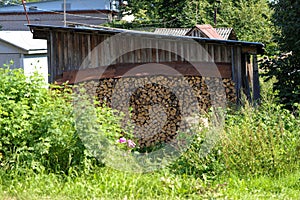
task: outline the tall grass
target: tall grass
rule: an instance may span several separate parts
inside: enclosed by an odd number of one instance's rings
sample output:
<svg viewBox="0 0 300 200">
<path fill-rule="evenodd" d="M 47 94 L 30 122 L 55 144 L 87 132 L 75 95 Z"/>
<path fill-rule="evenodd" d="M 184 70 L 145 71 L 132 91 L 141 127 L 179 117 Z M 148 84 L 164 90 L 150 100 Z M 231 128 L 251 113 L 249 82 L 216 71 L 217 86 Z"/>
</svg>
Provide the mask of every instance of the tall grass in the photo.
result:
<svg viewBox="0 0 300 200">
<path fill-rule="evenodd" d="M 300 126 L 299 128 L 300 119 L 298 115 L 284 108 L 284 106 L 276 103 L 274 95 L 272 92 L 272 86 L 271 82 L 262 84 L 262 104 L 258 107 L 254 107 L 247 104 L 237 111 L 228 113 L 226 123 L 226 127 L 222 137 L 223 157 L 225 162 L 226 170 L 239 175 L 254 175 L 254 176 L 267 174 L 270 176 L 293 172 L 299 168 L 300 160 Z"/>
<path fill-rule="evenodd" d="M 242 177 L 250 177 L 268 174 L 270 176 L 277 176 L 281 174 L 293 172 L 299 168 L 300 160 L 300 120 L 299 115 L 283 108 L 283 105 L 276 104 L 270 83 L 263 84 L 261 105 L 254 107 L 245 102 L 243 106 L 237 109 L 226 109 L 224 130 L 220 132 L 218 140 L 216 144 L 209 154 L 204 157 L 199 153 L 203 140 L 196 140 L 200 137 L 203 137 L 203 133 L 199 132 L 189 150 L 183 154 L 171 168 L 177 173 L 186 173 L 214 180 L 222 175 L 236 175 Z"/>
</svg>

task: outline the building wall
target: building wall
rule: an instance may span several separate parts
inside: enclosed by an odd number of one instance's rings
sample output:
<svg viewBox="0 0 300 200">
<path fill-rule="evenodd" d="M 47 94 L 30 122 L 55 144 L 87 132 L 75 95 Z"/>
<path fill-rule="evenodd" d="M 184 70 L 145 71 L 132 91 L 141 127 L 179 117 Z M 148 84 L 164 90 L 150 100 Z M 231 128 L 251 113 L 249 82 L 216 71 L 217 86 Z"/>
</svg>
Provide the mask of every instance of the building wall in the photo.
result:
<svg viewBox="0 0 300 200">
<path fill-rule="evenodd" d="M 18 53 L 10 54 L 0 53 L 0 66 L 8 65 L 12 69 L 20 68 L 24 69 L 24 73 L 29 76 L 33 74 L 33 73 L 37 71 L 38 73 L 42 75 L 46 83 L 48 83 L 48 63 L 47 56 L 46 54 L 38 55 L 25 55 Z M 10 63 L 13 62 L 13 64 Z"/>
<path fill-rule="evenodd" d="M 106 34 L 99 34 L 86 33 L 79 31 L 74 32 L 66 31 L 51 31 L 48 40 L 48 50 L 50 61 L 50 82 L 53 82 L 65 72 L 75 70 L 90 69 L 115 65 L 111 71 L 122 72 L 127 68 L 128 70 L 136 64 L 149 63 L 171 63 L 172 66 L 186 75 L 191 73 L 188 69 L 192 68 L 183 65 L 188 62 L 193 62 L 193 65 L 199 65 L 199 69 L 204 73 L 212 73 L 216 66 L 223 77 L 222 72 L 226 73 L 226 77 L 230 77 L 232 57 L 231 59 L 231 52 L 232 46 L 220 44 L 214 44 L 206 43 L 200 44 L 191 39 L 184 41 L 174 39 L 162 40 L 151 36 L 139 37 L 129 36 L 125 34 L 115 35 L 113 38 Z M 126 67 L 125 64 L 133 64 Z M 108 68 L 106 73 L 110 73 Z M 115 74 L 116 77 L 121 74 Z M 116 70 L 119 66 L 121 68 Z"/>
<path fill-rule="evenodd" d="M 20 53 L 20 49 L 17 48 L 5 42 L 1 41 L 0 42 L 0 54 L 18 54 Z"/>
<path fill-rule="evenodd" d="M 109 14 L 104 12 L 98 11 L 97 12 L 93 11 L 93 12 L 78 13 L 70 14 L 67 15 L 67 21 L 87 24 L 98 25 L 108 22 L 109 18 Z M 26 17 L 24 13 L 17 13 L 15 14 L 0 14 L 0 24 L 2 27 L 1 31 L 2 30 L 8 30 L 15 31 L 13 30 L 24 31 L 29 30 L 29 28 L 25 25 L 28 24 Z M 39 24 L 59 26 L 63 26 L 64 24 L 63 19 L 64 21 L 64 17 L 62 12 L 56 12 L 58 13 L 52 12 L 54 13 L 31 13 L 30 12 L 29 17 L 31 24 Z"/>
<path fill-rule="evenodd" d="M 24 68 L 21 65 L 21 54 L 17 53 L 0 53 L 0 65 L 1 67 L 5 65 L 9 65 L 12 69 L 16 68 L 20 68 L 20 67 Z M 11 64 L 11 61 L 13 61 L 13 64 Z"/>
<path fill-rule="evenodd" d="M 41 76 L 42 75 L 46 83 L 48 83 L 48 63 L 47 56 L 46 54 L 42 54 L 40 55 L 25 55 L 23 61 L 24 71 L 25 75 L 31 76 L 34 72 L 38 72 Z"/>
</svg>

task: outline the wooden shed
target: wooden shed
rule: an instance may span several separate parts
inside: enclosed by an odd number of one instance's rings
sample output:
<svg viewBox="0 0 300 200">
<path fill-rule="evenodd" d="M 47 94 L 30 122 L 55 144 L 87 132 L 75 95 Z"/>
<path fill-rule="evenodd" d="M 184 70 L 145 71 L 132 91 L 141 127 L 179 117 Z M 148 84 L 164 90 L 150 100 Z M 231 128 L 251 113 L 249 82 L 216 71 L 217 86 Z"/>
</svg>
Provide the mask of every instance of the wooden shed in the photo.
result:
<svg viewBox="0 0 300 200">
<path fill-rule="evenodd" d="M 263 53 L 263 44 L 259 43 L 214 39 L 185 36 L 171 36 L 152 33 L 116 29 L 101 27 L 61 27 L 34 25 L 30 25 L 34 39 L 47 39 L 48 49 L 49 82 L 62 82 L 67 81 L 71 83 L 84 82 L 91 86 L 93 92 L 101 103 L 105 102 L 115 108 L 125 112 L 128 107 L 132 108 L 131 117 L 135 124 L 137 136 L 147 134 L 146 138 L 141 136 L 138 143 L 142 146 L 150 146 L 158 142 L 165 142 L 170 141 L 177 135 L 178 131 L 184 131 L 185 122 L 194 110 L 196 103 L 200 110 L 206 110 L 212 105 L 216 106 L 223 105 L 224 100 L 235 103 L 239 103 L 243 91 L 250 101 L 256 101 L 260 98 L 259 79 L 257 60 L 257 54 Z M 117 98 L 117 107 L 113 104 Z"/>
<path fill-rule="evenodd" d="M 210 39 L 194 37 L 160 35 L 146 32 L 129 31 L 121 29 L 113 29 L 101 27 L 61 27 L 37 25 L 29 25 L 33 32 L 34 39 L 44 39 L 48 40 L 49 83 L 68 76 L 68 74 L 80 69 L 89 68 L 88 66 L 81 66 L 84 60 L 93 50 L 97 52 L 97 63 L 91 68 L 101 67 L 106 66 L 106 73 L 102 73 L 103 78 L 119 77 L 133 67 L 139 65 L 147 63 L 159 63 L 171 65 L 177 70 L 185 75 L 192 75 L 196 72 L 192 68 L 190 64 L 196 65 L 205 76 L 216 76 L 214 70 L 209 67 L 216 64 L 222 78 L 229 78 L 234 82 L 236 90 L 237 100 L 240 99 L 242 89 L 249 99 L 255 100 L 259 99 L 259 88 L 257 58 L 257 54 L 263 53 L 263 44 L 259 43 L 227 40 Z M 130 46 L 133 50 L 129 53 L 124 46 Z M 95 47 L 104 42 L 100 49 Z M 117 38 L 113 40 L 107 40 L 113 37 Z M 115 58 L 111 55 L 116 55 L 119 57 Z"/>
</svg>

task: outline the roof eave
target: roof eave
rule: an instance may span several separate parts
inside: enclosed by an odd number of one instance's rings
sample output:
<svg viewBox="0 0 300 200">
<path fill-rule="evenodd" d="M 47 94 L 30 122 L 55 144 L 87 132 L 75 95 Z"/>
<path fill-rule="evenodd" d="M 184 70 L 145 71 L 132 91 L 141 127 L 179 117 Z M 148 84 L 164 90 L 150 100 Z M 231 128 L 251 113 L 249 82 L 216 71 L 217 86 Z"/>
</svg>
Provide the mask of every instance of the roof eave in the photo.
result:
<svg viewBox="0 0 300 200">
<path fill-rule="evenodd" d="M 25 53 L 29 51 L 29 49 L 26 49 L 17 45 L 10 42 L 1 38 L 0 37 L 0 41 L 1 41 L 8 44 L 9 45 L 14 47 L 22 51 L 22 53 Z"/>
<path fill-rule="evenodd" d="M 96 32 L 110 34 L 116 34 L 123 33 L 141 36 L 141 35 L 154 37 L 159 38 L 164 38 L 189 40 L 192 39 L 199 42 L 204 43 L 215 43 L 231 45 L 236 45 L 252 47 L 256 47 L 257 49 L 258 54 L 263 54 L 264 50 L 264 44 L 257 42 L 250 42 L 244 41 L 230 40 L 218 39 L 204 38 L 188 36 L 178 36 L 170 35 L 156 34 L 149 32 L 134 31 L 130 30 L 122 29 L 108 28 L 110 27 L 104 28 L 94 28 L 90 27 L 86 28 L 82 27 L 81 28 L 73 27 L 66 27 L 56 26 L 44 25 L 30 24 L 32 25 L 28 25 L 32 30 L 47 31 L 48 31 L 56 29 L 67 30 L 71 30 L 77 32 Z M 45 38 L 39 38 L 35 35 L 34 39 L 47 39 Z"/>
<path fill-rule="evenodd" d="M 39 50 L 28 50 L 26 54 L 30 55 L 39 54 L 47 54 L 47 49 L 41 49 Z"/>
</svg>

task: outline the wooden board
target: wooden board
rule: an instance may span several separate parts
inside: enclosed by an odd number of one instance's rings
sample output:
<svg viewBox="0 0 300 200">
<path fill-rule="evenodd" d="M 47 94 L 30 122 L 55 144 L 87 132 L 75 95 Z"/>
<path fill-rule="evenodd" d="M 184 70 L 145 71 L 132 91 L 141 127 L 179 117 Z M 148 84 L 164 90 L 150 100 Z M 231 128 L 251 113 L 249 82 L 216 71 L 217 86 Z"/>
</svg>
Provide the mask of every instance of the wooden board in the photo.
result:
<svg viewBox="0 0 300 200">
<path fill-rule="evenodd" d="M 197 76 L 210 77 L 231 78 L 231 63 L 221 63 L 199 62 L 193 62 L 192 64 L 187 62 L 167 62 L 165 63 L 155 63 L 133 64 L 119 64 L 111 65 L 107 67 L 106 66 L 88 69 L 78 70 L 74 70 L 63 72 L 63 76 L 55 80 L 58 82 L 64 82 L 68 81 L 70 83 L 83 82 L 81 81 L 94 80 L 108 78 L 130 77 L 147 76 L 163 75 L 180 76 Z M 135 71 L 134 69 L 138 67 Z"/>
</svg>

